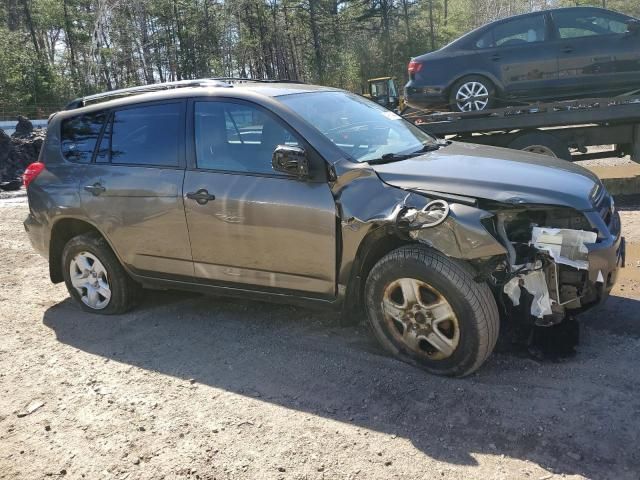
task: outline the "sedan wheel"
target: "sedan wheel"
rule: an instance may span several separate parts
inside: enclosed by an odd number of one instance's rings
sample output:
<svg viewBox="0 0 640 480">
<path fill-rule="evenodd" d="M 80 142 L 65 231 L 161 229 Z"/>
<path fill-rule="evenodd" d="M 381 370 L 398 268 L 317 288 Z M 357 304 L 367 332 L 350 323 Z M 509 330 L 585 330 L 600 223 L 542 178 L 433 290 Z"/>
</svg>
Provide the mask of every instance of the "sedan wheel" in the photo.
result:
<svg viewBox="0 0 640 480">
<path fill-rule="evenodd" d="M 471 81 L 462 84 L 457 90 L 455 96 L 456 103 L 458 110 L 463 112 L 468 111 L 478 111 L 486 109 L 489 102 L 489 92 L 487 87 L 482 83 L 475 81 Z"/>
<path fill-rule="evenodd" d="M 97 257 L 88 252 L 80 252 L 70 261 L 70 279 L 73 286 L 80 296 L 83 303 L 92 309 L 99 310 L 103 309 L 108 305 L 111 298 L 111 291 L 106 270 L 104 266 Z"/>
</svg>

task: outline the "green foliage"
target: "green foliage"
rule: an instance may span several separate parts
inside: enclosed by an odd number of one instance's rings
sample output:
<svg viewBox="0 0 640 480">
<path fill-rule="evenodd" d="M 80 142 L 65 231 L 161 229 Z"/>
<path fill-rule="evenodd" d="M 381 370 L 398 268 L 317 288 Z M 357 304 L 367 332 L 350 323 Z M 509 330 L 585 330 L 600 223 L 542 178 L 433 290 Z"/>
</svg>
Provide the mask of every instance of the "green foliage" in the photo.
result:
<svg viewBox="0 0 640 480">
<path fill-rule="evenodd" d="M 32 115 L 46 115 L 76 96 L 104 90 L 155 82 L 214 76 L 293 79 L 341 87 L 360 92 L 364 90 L 367 78 L 394 75 L 402 84 L 406 79 L 406 66 L 411 57 L 439 48 L 466 32 L 487 22 L 514 14 L 560 6 L 591 5 L 602 6 L 640 17 L 640 3 L 636 0 L 242 0 L 138 0 L 131 2 L 119 0 L 5 0 L 0 6 L 0 116 L 10 116 L 20 112 Z"/>
</svg>

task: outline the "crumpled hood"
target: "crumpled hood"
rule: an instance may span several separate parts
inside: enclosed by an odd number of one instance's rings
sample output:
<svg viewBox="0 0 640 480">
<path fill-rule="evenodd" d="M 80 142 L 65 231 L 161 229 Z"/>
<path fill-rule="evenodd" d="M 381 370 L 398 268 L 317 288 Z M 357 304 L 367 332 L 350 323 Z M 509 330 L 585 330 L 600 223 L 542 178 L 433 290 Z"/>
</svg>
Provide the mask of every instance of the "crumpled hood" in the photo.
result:
<svg viewBox="0 0 640 480">
<path fill-rule="evenodd" d="M 435 151 L 406 160 L 371 166 L 385 183 L 404 189 L 422 190 L 461 195 L 513 204 L 544 204 L 565 206 L 580 210 L 594 209 L 589 197 L 599 180 L 596 175 L 581 167 L 564 160 L 510 149 L 463 143 L 454 142 Z"/>
</svg>

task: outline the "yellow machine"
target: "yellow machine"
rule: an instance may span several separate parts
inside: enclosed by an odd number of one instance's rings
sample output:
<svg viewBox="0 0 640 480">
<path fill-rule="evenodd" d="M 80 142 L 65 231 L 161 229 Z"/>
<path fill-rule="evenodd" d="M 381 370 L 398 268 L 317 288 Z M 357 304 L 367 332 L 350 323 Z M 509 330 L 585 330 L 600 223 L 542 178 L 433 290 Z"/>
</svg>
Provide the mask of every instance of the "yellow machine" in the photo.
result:
<svg viewBox="0 0 640 480">
<path fill-rule="evenodd" d="M 378 78 L 368 79 L 368 91 L 364 96 L 370 98 L 377 103 L 391 110 L 393 110 L 399 113 L 404 110 L 404 102 L 403 97 L 399 95 L 398 88 L 395 77 L 380 77 Z"/>
</svg>

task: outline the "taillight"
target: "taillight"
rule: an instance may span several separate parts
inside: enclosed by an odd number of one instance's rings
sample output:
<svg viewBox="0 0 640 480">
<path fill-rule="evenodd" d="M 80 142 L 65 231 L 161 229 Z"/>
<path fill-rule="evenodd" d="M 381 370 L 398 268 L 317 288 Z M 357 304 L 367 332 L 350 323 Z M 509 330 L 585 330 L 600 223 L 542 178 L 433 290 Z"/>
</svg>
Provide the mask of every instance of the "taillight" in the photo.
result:
<svg viewBox="0 0 640 480">
<path fill-rule="evenodd" d="M 38 176 L 45 167 L 44 163 L 38 162 L 34 162 L 27 166 L 23 174 L 23 183 L 25 187 L 28 187 L 31 182 Z"/>
<path fill-rule="evenodd" d="M 410 75 L 415 73 L 421 71 L 423 67 L 423 64 L 419 62 L 412 60 L 411 60 L 408 65 L 408 72 Z"/>
</svg>

